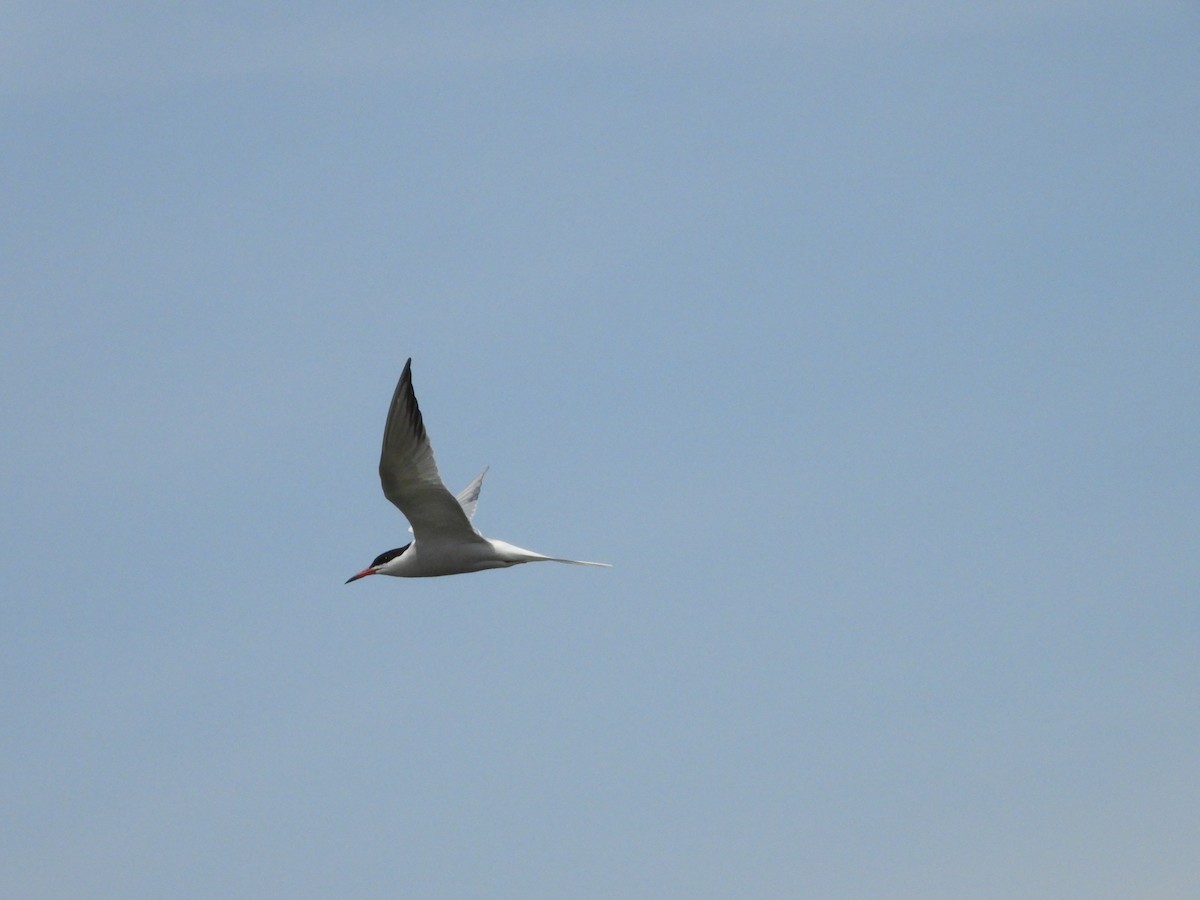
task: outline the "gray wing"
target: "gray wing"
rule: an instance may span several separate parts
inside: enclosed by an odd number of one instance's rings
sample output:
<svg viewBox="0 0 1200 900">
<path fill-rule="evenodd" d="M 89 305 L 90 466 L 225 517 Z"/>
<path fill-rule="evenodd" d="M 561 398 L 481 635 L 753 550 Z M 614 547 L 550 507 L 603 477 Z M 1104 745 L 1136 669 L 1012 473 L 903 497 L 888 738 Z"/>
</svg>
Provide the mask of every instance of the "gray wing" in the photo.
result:
<svg viewBox="0 0 1200 900">
<path fill-rule="evenodd" d="M 473 519 L 481 489 L 482 482 L 489 468 L 486 468 L 465 488 L 457 495 L 456 499 L 462 508 L 469 521 Z M 413 530 L 410 526 L 409 531 Z"/>
<path fill-rule="evenodd" d="M 456 498 L 468 519 L 473 520 L 481 490 L 481 486 L 488 469 L 486 468 L 465 488 L 458 494 Z"/>
<path fill-rule="evenodd" d="M 379 468 L 383 493 L 408 519 L 417 540 L 445 540 L 472 541 L 483 540 L 472 527 L 467 514 L 460 503 L 445 487 L 440 477 L 412 386 L 410 358 L 401 375 L 391 402 L 386 422 Z"/>
</svg>

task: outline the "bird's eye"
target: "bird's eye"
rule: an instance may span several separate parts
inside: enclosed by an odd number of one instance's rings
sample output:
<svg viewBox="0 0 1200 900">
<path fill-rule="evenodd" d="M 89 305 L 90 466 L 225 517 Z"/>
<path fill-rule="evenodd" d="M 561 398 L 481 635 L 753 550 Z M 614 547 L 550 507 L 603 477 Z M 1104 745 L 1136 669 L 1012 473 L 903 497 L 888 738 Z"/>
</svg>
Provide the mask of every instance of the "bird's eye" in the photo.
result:
<svg viewBox="0 0 1200 900">
<path fill-rule="evenodd" d="M 402 554 L 411 544 L 407 544 L 402 547 L 387 551 L 377 556 L 370 566 L 375 568 L 388 562 Z"/>
</svg>

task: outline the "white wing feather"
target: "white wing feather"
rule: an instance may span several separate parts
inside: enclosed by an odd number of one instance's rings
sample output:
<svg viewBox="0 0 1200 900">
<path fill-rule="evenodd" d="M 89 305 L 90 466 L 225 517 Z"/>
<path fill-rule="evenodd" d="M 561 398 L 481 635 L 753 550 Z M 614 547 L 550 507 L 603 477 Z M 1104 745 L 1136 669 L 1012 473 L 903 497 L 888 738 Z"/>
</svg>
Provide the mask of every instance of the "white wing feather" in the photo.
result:
<svg viewBox="0 0 1200 900">
<path fill-rule="evenodd" d="M 469 520 L 473 520 L 481 490 L 481 485 L 488 470 L 487 466 L 483 471 L 465 488 L 455 497 Z"/>
</svg>

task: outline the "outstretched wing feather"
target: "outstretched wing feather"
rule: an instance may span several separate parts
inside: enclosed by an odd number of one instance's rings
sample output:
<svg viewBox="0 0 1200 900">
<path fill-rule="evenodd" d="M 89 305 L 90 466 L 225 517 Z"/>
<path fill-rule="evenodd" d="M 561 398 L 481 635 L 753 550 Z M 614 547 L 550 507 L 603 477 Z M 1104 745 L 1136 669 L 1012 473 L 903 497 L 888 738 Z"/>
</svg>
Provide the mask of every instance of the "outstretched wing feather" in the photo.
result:
<svg viewBox="0 0 1200 900">
<path fill-rule="evenodd" d="M 445 487 L 440 476 L 412 385 L 411 362 L 409 358 L 400 377 L 390 405 L 385 427 L 379 470 L 383 493 L 408 519 L 417 540 L 483 540 L 472 527 L 468 516 L 460 502 Z"/>
</svg>

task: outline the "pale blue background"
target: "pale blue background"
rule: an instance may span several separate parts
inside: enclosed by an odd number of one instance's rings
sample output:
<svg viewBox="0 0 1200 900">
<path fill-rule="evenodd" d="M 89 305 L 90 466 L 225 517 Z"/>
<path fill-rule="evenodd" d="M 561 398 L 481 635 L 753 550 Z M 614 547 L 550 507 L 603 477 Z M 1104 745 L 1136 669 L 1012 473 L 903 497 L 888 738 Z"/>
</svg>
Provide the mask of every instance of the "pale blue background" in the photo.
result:
<svg viewBox="0 0 1200 900">
<path fill-rule="evenodd" d="M 1200 11 L 1188 2 L 442 4 L 28 3 L 0 13 L 2 572 L 0 895 L 8 897 L 450 897 L 1179 898 L 1200 896 L 1200 295 Z M 387 401 L 407 355 L 443 473 L 455 491 L 490 463 L 477 521 L 484 532 L 547 553 L 611 561 L 612 571 L 543 566 L 428 581 L 342 580 L 406 537 L 404 520 L 382 499 L 374 470 Z"/>
</svg>

